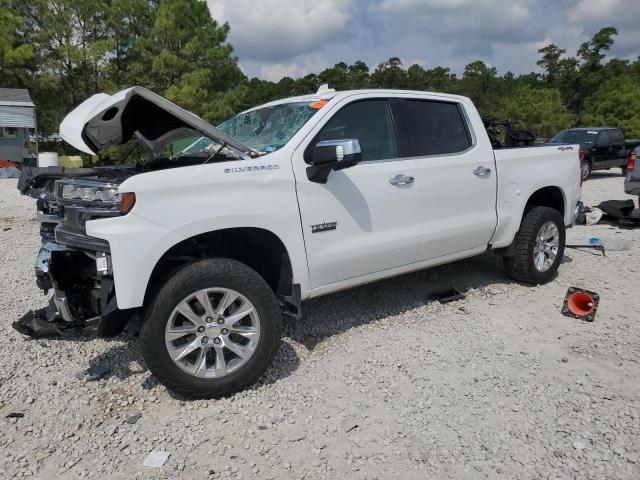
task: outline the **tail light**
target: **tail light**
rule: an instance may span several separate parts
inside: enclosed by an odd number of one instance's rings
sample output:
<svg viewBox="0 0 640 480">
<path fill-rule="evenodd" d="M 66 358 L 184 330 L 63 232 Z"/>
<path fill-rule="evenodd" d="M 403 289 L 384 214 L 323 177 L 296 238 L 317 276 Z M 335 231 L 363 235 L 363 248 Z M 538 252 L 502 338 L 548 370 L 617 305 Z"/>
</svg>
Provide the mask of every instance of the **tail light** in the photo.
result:
<svg viewBox="0 0 640 480">
<path fill-rule="evenodd" d="M 627 172 L 630 172 L 634 170 L 637 158 L 637 149 L 633 149 L 631 153 L 630 154 L 627 164 Z"/>
</svg>

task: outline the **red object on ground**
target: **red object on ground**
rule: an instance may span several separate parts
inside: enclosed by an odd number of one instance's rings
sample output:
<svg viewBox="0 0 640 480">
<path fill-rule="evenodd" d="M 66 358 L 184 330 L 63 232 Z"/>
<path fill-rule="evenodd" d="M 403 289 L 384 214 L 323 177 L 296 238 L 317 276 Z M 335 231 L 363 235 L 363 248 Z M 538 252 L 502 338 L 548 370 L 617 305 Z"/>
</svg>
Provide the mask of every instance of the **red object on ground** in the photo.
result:
<svg viewBox="0 0 640 480">
<path fill-rule="evenodd" d="M 562 311 L 563 315 L 588 321 L 593 321 L 596 313 L 599 301 L 599 296 L 597 293 L 575 287 L 570 287 L 568 290 L 564 300 Z"/>
</svg>

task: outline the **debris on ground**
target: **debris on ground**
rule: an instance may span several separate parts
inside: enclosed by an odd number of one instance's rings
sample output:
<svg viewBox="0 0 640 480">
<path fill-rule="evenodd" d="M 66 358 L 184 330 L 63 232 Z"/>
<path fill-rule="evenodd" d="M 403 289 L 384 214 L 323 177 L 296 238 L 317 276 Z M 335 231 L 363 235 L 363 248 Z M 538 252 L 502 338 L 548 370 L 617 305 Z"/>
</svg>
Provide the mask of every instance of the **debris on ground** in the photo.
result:
<svg viewBox="0 0 640 480">
<path fill-rule="evenodd" d="M 640 227 L 640 216 L 635 208 L 633 200 L 629 199 L 627 200 L 607 200 L 602 202 L 595 207 L 583 207 L 576 218 L 576 224 L 589 226 L 597 224 L 601 222 L 605 223 L 616 224 L 622 227 L 629 228 L 635 228 Z"/>
<path fill-rule="evenodd" d="M 437 301 L 442 304 L 448 303 L 459 300 L 465 298 L 465 294 L 452 287 L 448 289 L 438 292 L 432 293 L 429 297 L 429 301 Z"/>
<path fill-rule="evenodd" d="M 7 418 L 22 418 L 24 417 L 24 413 L 20 412 L 10 412 L 4 417 Z"/>
<path fill-rule="evenodd" d="M 152 451 L 145 459 L 143 463 L 143 467 L 158 468 L 163 466 L 169 457 L 169 453 L 164 451 Z"/>
<path fill-rule="evenodd" d="M 563 315 L 574 318 L 585 320 L 590 322 L 594 320 L 599 302 L 599 295 L 594 292 L 576 287 L 570 287 L 567 292 L 564 299 L 563 306 L 561 311 Z"/>
<path fill-rule="evenodd" d="M 582 450 L 586 448 L 586 444 L 583 442 L 579 441 L 576 441 L 573 443 L 573 447 L 578 450 Z"/>
<path fill-rule="evenodd" d="M 78 372 L 75 376 L 80 380 L 92 381 L 100 379 L 106 375 L 110 372 L 110 368 L 99 364 L 95 364 L 90 366 L 86 371 Z"/>
<path fill-rule="evenodd" d="M 605 247 L 602 245 L 593 245 L 585 243 L 586 244 L 567 244 L 566 243 L 565 248 L 576 249 L 592 249 L 597 250 L 601 252 L 603 256 L 607 256 L 606 255 Z"/>
<path fill-rule="evenodd" d="M 627 239 L 623 238 L 599 237 L 595 236 L 588 239 L 588 244 L 594 246 L 603 246 L 606 250 L 615 251 L 630 250 L 630 243 Z"/>
<path fill-rule="evenodd" d="M 0 161 L 0 179 L 20 178 L 20 171 L 17 167 L 17 164 L 4 161 Z"/>
<path fill-rule="evenodd" d="M 138 412 L 127 417 L 126 422 L 133 425 L 134 424 L 142 417 L 142 414 Z"/>
</svg>

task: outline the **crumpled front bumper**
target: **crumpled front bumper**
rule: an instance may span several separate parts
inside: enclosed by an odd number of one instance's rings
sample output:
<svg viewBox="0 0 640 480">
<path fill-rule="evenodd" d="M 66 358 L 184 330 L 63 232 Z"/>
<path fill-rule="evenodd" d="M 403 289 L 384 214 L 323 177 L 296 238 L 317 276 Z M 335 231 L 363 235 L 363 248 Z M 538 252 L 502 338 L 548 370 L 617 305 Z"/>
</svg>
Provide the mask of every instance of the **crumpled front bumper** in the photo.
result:
<svg viewBox="0 0 640 480">
<path fill-rule="evenodd" d="M 130 318 L 133 312 L 118 310 L 109 255 L 102 252 L 89 252 L 56 242 L 48 241 L 43 244 L 37 256 L 35 266 L 36 281 L 39 287 L 46 292 L 53 289 L 53 294 L 48 307 L 35 311 L 30 311 L 13 324 L 14 328 L 24 334 L 34 337 L 73 333 L 90 330 L 95 331 L 101 336 L 112 336 L 121 332 Z"/>
</svg>

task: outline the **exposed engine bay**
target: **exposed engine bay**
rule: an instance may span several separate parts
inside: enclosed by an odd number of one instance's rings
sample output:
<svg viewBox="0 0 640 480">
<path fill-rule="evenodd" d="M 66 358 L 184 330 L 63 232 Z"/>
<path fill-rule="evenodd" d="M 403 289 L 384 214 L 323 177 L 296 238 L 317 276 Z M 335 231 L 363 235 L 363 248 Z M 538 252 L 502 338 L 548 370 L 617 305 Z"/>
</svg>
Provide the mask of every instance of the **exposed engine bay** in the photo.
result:
<svg viewBox="0 0 640 480">
<path fill-rule="evenodd" d="M 216 162 L 237 160 L 239 157 L 226 149 L 217 150 L 214 154 L 158 158 L 146 163 L 124 166 L 91 168 L 37 167 L 24 167 L 17 187 L 21 193 L 36 199 L 42 246 L 37 256 L 35 268 L 37 286 L 46 294 L 53 290 L 53 295 L 47 308 L 29 312 L 12 325 L 20 332 L 33 337 L 76 333 L 87 329 L 97 331 L 98 335 L 107 337 L 119 334 L 136 311 L 118 310 L 114 286 L 109 245 L 104 240 L 88 236 L 85 227 L 87 221 L 123 215 L 123 195 L 117 192 L 119 185 L 127 179 L 141 173 L 201 164 L 206 161 Z"/>
</svg>

